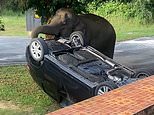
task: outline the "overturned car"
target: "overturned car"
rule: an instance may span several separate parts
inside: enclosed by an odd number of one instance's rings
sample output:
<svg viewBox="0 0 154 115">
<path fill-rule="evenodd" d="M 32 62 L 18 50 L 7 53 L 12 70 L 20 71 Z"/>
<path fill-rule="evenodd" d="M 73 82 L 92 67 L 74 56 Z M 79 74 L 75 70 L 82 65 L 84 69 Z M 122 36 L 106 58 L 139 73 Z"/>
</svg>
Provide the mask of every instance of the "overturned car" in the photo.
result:
<svg viewBox="0 0 154 115">
<path fill-rule="evenodd" d="M 117 88 L 142 78 L 149 76 L 145 73 L 141 72 L 143 73 L 136 72 L 118 63 L 107 57 L 95 49 L 90 46 L 82 47 L 83 41 L 82 34 L 79 32 L 73 32 L 69 39 L 64 39 L 60 38 L 57 40 L 46 40 L 39 38 L 32 39 L 31 43 L 27 46 L 26 53 L 27 64 L 31 75 L 37 83 L 48 95 L 64 105 L 67 105 L 78 102 L 96 95 L 100 95 Z"/>
</svg>

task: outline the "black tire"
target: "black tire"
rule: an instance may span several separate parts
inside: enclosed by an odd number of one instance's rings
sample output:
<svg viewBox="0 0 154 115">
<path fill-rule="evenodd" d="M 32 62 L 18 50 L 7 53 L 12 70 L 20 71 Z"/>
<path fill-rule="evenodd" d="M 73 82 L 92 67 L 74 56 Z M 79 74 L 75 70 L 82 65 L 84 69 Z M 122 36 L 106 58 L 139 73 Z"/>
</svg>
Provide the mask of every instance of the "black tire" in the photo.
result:
<svg viewBox="0 0 154 115">
<path fill-rule="evenodd" d="M 44 56 L 45 55 L 49 53 L 47 44 L 46 43 L 42 38 L 36 38 L 32 39 L 30 44 L 29 47 L 30 54 L 34 60 L 38 62 L 43 60 Z"/>
<path fill-rule="evenodd" d="M 138 78 L 142 79 L 150 76 L 150 73 L 144 70 L 137 70 L 134 75 L 133 78 Z"/>
<path fill-rule="evenodd" d="M 96 93 L 93 95 L 97 96 L 95 95 L 101 95 L 105 93 L 106 92 L 108 92 L 114 89 L 118 88 L 118 87 L 114 82 L 110 81 L 106 81 L 104 82 L 103 82 L 97 86 L 94 93 Z M 108 88 L 105 90 L 103 89 Z M 101 91 L 102 89 L 102 93 Z"/>
</svg>

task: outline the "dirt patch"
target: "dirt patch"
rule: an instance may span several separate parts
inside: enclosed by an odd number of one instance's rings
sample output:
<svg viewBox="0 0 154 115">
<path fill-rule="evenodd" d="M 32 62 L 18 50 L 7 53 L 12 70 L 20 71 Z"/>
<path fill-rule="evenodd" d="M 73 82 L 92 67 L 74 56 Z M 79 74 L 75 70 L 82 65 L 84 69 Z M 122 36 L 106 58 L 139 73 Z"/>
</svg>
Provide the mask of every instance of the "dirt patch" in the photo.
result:
<svg viewBox="0 0 154 115">
<path fill-rule="evenodd" d="M 4 109 L 15 110 L 28 112 L 32 112 L 33 110 L 33 108 L 32 107 L 22 106 L 22 108 L 19 106 L 14 104 L 13 102 L 9 101 L 0 101 L 0 109 Z"/>
<path fill-rule="evenodd" d="M 10 101 L 0 101 L 0 109 L 6 109 L 17 110 L 21 109 L 16 105 L 15 105 Z"/>
</svg>

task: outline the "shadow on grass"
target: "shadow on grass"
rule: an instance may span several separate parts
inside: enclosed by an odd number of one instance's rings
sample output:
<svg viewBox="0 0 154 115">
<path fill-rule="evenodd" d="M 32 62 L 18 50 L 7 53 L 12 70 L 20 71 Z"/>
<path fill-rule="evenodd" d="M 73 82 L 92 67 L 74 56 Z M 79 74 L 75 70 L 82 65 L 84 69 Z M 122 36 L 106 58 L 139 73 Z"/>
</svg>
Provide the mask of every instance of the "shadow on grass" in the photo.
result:
<svg viewBox="0 0 154 115">
<path fill-rule="evenodd" d="M 26 108 L 31 108 L 27 111 L 31 113 L 43 114 L 48 113 L 46 112 L 53 111 L 59 109 L 59 105 L 51 98 L 47 96 L 33 80 L 29 73 L 28 72 L 25 66 L 9 66 L 5 67 L 0 67 L 0 101 L 10 101 L 15 105 L 17 105 L 20 109 L 22 111 L 28 109 Z"/>
</svg>

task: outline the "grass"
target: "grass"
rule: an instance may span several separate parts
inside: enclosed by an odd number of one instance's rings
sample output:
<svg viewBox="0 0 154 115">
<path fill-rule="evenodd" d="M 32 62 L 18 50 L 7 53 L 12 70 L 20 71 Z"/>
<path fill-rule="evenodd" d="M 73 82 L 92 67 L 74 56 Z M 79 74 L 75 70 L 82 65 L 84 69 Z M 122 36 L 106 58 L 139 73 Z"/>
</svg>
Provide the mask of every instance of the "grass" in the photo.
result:
<svg viewBox="0 0 154 115">
<path fill-rule="evenodd" d="M 107 18 L 112 24 L 116 31 L 117 37 L 117 41 L 121 41 L 131 39 L 147 36 L 154 36 L 154 23 L 152 24 L 146 25 L 138 24 L 137 21 L 136 21 L 132 19 L 128 21 L 118 17 L 117 18 L 113 17 L 111 18 Z M 0 31 L 0 35 L 13 36 L 26 36 L 29 34 L 26 31 L 26 19 L 24 15 L 22 15 L 18 16 L 17 14 L 13 15 L 8 15 L 4 14 L 3 17 L 3 19 L 5 26 L 6 31 Z M 9 12 L 8 14 L 10 14 Z"/>
<path fill-rule="evenodd" d="M 17 16 L 19 15 L 12 16 L 4 15 L 3 17 L 2 15 L 3 22 L 5 26 L 5 31 L 0 31 L 0 35 L 3 36 L 27 36 L 28 34 L 26 31 L 26 19 L 24 15 Z"/>
<path fill-rule="evenodd" d="M 24 111 L 11 110 L 7 109 L 0 109 L 0 115 L 29 115 L 32 114 Z"/>
<path fill-rule="evenodd" d="M 10 102 L 20 108 L 20 109 L 14 110 L 17 114 L 18 112 L 20 113 L 22 112 L 28 114 L 26 113 L 33 114 L 44 114 L 48 112 L 48 110 L 51 111 L 53 111 L 59 108 L 58 104 L 52 99 L 47 96 L 38 86 L 33 80 L 27 70 L 25 66 L 10 66 L 6 67 L 0 67 L 0 103 L 1 105 L 1 101 Z M 12 111 L 12 110 L 9 109 L 9 111 L 6 109 L 2 109 L 1 108 L 0 113 Z"/>
<path fill-rule="evenodd" d="M 136 21 L 132 19 L 128 20 L 125 20 L 121 18 L 109 18 L 109 20 L 112 24 L 115 29 L 117 37 L 117 41 L 122 41 L 126 40 L 131 39 L 142 37 L 145 37 L 154 36 L 154 23 L 150 24 L 145 24 L 147 25 L 140 24 Z"/>
</svg>

